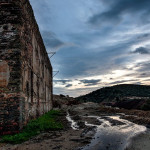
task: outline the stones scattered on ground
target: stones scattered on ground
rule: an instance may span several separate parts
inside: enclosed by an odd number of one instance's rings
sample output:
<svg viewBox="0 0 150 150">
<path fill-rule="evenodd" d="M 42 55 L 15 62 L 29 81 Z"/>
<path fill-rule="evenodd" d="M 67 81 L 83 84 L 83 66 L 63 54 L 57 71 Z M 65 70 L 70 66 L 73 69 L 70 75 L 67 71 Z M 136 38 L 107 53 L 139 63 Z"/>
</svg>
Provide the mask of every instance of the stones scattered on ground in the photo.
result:
<svg viewBox="0 0 150 150">
<path fill-rule="evenodd" d="M 76 121 L 79 120 L 81 120 L 81 117 L 79 115 L 76 115 L 72 116 L 72 119 Z"/>
<path fill-rule="evenodd" d="M 77 121 L 77 124 L 81 130 L 82 129 L 86 127 L 86 126 L 84 121 Z"/>
<path fill-rule="evenodd" d="M 93 127 L 89 126 L 91 127 L 86 127 L 82 132 L 80 136 L 81 137 L 90 137 L 94 136 L 94 135 L 96 131 L 96 129 L 95 131 L 96 127 Z"/>
</svg>

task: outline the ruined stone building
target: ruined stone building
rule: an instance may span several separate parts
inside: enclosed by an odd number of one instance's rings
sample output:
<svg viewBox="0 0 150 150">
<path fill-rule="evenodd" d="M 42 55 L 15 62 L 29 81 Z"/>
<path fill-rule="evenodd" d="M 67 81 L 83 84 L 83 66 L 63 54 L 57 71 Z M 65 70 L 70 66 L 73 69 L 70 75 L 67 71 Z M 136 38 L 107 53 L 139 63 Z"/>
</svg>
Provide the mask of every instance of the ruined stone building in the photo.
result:
<svg viewBox="0 0 150 150">
<path fill-rule="evenodd" d="M 41 36 L 39 30 L 39 29 L 34 17 L 33 11 L 29 2 L 29 0 L 0 0 L 0 135 L 5 134 L 17 133 L 30 119 L 35 118 L 43 114 L 48 111 L 52 108 L 52 67 Z"/>
</svg>

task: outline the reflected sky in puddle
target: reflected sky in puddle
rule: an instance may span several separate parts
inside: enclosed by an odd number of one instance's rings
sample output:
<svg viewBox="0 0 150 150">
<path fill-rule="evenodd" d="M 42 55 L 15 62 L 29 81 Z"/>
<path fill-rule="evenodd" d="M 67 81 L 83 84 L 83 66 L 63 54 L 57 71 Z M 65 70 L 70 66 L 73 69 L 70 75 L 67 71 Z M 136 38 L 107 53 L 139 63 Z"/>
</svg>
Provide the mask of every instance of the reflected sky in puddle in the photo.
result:
<svg viewBox="0 0 150 150">
<path fill-rule="evenodd" d="M 89 124 L 86 122 L 86 125 L 89 126 L 95 126 L 97 127 L 97 131 L 93 139 L 90 144 L 83 148 L 83 150 L 124 150 L 129 143 L 130 139 L 135 136 L 145 131 L 146 131 L 146 127 L 138 125 L 124 119 L 120 119 L 120 116 L 106 116 L 104 117 L 97 117 L 97 119 L 103 124 L 99 125 Z M 90 116 L 88 117 L 93 117 L 95 118 L 97 116 Z"/>
<path fill-rule="evenodd" d="M 72 119 L 69 113 L 67 111 L 67 115 L 66 118 L 71 124 L 72 129 L 77 130 L 79 129 L 79 127 L 76 122 Z"/>
</svg>

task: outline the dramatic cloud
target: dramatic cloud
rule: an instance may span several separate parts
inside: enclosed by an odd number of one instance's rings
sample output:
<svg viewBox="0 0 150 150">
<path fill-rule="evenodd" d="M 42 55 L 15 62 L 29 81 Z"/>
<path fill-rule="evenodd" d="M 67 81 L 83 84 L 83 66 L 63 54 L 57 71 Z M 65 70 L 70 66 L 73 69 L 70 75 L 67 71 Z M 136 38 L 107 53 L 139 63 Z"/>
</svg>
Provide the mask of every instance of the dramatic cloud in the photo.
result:
<svg viewBox="0 0 150 150">
<path fill-rule="evenodd" d="M 109 9 L 103 12 L 101 12 L 95 15 L 90 18 L 89 22 L 93 24 L 101 24 L 105 22 L 108 23 L 117 23 L 121 21 L 123 21 L 123 16 L 129 14 L 133 16 L 137 16 L 137 14 L 140 13 L 138 16 L 142 18 L 140 19 L 143 21 L 142 17 L 146 18 L 149 14 L 150 10 L 149 5 L 150 5 L 150 1 L 148 0 L 112 0 L 112 3 L 110 3 Z M 108 2 L 104 2 L 105 4 Z"/>
<path fill-rule="evenodd" d="M 48 52 L 55 51 L 57 52 L 55 56 L 50 59 L 54 70 L 59 70 L 59 74 L 54 78 L 54 94 L 64 94 L 74 96 L 82 95 L 96 89 L 106 86 L 123 83 L 150 84 L 149 78 L 150 78 L 150 38 L 150 0 L 76 0 L 35 0 L 30 0 L 32 6 L 34 10 L 36 19 L 38 23 L 46 48 Z"/>
<path fill-rule="evenodd" d="M 149 54 L 150 53 L 150 49 L 143 47 L 138 47 L 140 48 L 136 48 L 135 51 L 131 52 L 134 53 L 145 54 Z"/>
</svg>

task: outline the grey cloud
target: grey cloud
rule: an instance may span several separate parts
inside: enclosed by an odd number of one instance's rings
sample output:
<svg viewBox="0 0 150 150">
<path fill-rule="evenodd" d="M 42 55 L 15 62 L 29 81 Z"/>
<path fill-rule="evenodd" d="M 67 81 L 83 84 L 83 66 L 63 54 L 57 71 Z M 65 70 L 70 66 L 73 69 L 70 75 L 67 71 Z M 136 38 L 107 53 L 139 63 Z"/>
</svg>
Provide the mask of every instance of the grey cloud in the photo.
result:
<svg viewBox="0 0 150 150">
<path fill-rule="evenodd" d="M 96 85 L 102 80 L 98 79 L 99 80 L 92 79 L 94 80 L 80 80 L 80 82 L 85 84 L 85 86 L 91 86 Z"/>
<path fill-rule="evenodd" d="M 51 19 L 51 15 L 47 15 L 50 10 L 48 6 L 52 6 L 50 4 L 51 1 L 56 4 L 59 2 L 54 0 L 46 0 L 42 3 L 40 0 L 36 3 L 34 3 L 34 0 L 31 0 L 32 2 L 37 8 L 35 9 L 38 13 L 37 18 L 39 18 L 39 25 L 44 26 L 40 29 L 45 29 L 49 31 L 42 30 L 42 35 L 47 47 L 54 48 L 61 48 L 61 50 L 57 52 L 57 55 L 55 55 L 55 59 L 51 60 L 53 67 L 60 71 L 57 77 L 61 79 L 66 78 L 72 78 L 82 76 L 82 77 L 87 75 L 90 76 L 97 74 L 98 75 L 102 74 L 106 74 L 110 72 L 114 69 L 122 67 L 123 63 L 130 60 L 125 55 L 126 51 L 132 44 L 136 44 L 135 42 L 139 42 L 136 34 L 135 38 L 132 34 L 132 38 L 127 41 L 121 39 L 123 42 L 114 43 L 110 46 L 105 43 L 104 38 L 107 41 L 111 41 L 112 39 L 111 35 L 115 32 L 119 30 L 118 27 L 115 31 L 114 28 L 115 24 L 110 26 L 110 28 L 102 28 L 102 30 L 95 30 L 91 29 L 85 25 L 84 28 L 72 28 L 72 32 L 60 33 L 58 38 L 55 33 L 50 32 L 52 28 L 48 28 L 48 24 L 51 24 L 51 22 L 47 23 L 46 21 Z M 145 4 L 145 0 L 140 0 L 142 1 L 137 0 L 112 0 L 109 4 L 104 0 L 106 5 L 110 5 L 108 12 L 115 8 L 117 12 L 118 11 L 124 9 L 124 6 L 126 3 L 130 3 L 129 10 L 131 6 L 132 7 L 137 7 L 135 2 Z M 67 41 L 77 44 L 78 46 L 64 48 L 65 43 L 63 41 L 67 36 Z M 38 10 L 39 6 L 46 7 L 45 13 L 41 14 Z M 88 44 L 96 45 L 97 44 L 98 49 L 92 48 L 88 48 Z M 125 32 L 123 28 L 120 28 L 121 32 Z M 108 16 L 110 17 L 111 13 L 108 13 L 107 17 Z M 120 6 L 122 1 L 123 3 L 123 6 Z M 140 36 L 149 36 L 143 34 Z M 95 44 L 94 41 L 100 41 Z M 100 45 L 104 43 L 105 47 Z M 63 5 L 67 5 L 66 1 Z M 60 28 L 62 29 L 65 27 L 63 26 Z M 74 1 L 70 2 L 74 4 Z M 43 20 L 43 15 L 45 18 Z M 48 19 L 46 17 L 49 16 Z M 63 19 L 67 19 L 67 17 Z M 52 21 L 56 19 L 54 19 L 54 17 Z M 134 3 L 131 2 L 134 1 Z M 128 56 L 131 57 L 133 56 Z"/>
<path fill-rule="evenodd" d="M 85 77 L 87 73 L 89 77 L 90 76 L 97 74 L 106 74 L 112 71 L 113 69 L 122 67 L 122 64 L 127 61 L 129 62 L 131 56 L 124 55 L 122 54 L 127 54 L 126 49 L 131 45 L 129 44 L 134 42 L 130 41 L 129 43 L 127 42 L 126 42 L 112 46 L 104 47 L 105 51 L 100 51 L 99 49 L 101 48 L 93 49 L 93 51 L 92 51 L 89 49 L 81 47 L 74 47 L 64 48 L 59 51 L 55 57 L 55 62 L 56 60 L 58 64 L 60 64 L 62 65 L 58 66 L 58 70 L 62 73 L 60 75 L 59 73 L 59 78 L 76 78 L 80 76 Z"/>
<path fill-rule="evenodd" d="M 144 63 L 140 63 L 136 64 L 135 69 L 136 67 L 136 72 L 137 70 L 140 74 L 141 72 L 145 73 L 150 71 L 150 62 L 142 62 Z"/>
<path fill-rule="evenodd" d="M 149 40 L 150 36 L 150 33 L 144 33 L 146 34 L 142 34 L 137 37 L 137 39 L 142 40 L 143 39 L 147 39 L 148 38 Z"/>
<path fill-rule="evenodd" d="M 150 65 L 149 61 L 144 62 L 138 63 L 134 66 L 135 72 L 133 75 L 135 77 L 140 79 L 141 77 L 141 79 L 144 78 L 142 79 L 150 77 Z"/>
<path fill-rule="evenodd" d="M 145 12 L 144 14 L 146 18 L 146 12 L 150 12 L 150 7 L 149 9 L 150 1 L 148 0 L 115 0 L 115 2 L 114 0 L 112 4 L 111 2 L 110 8 L 104 12 L 100 13 L 95 15 L 90 18 L 89 22 L 93 24 L 103 24 L 101 23 L 108 21 L 106 22 L 110 22 L 114 23 L 120 21 L 121 21 L 122 17 L 122 15 L 126 13 L 127 14 L 131 13 L 130 14 L 131 16 L 135 15 L 133 14 L 140 11 Z"/>
<path fill-rule="evenodd" d="M 145 78 L 150 77 L 150 72 L 148 71 L 149 72 L 139 74 L 137 77 L 140 78 Z"/>
<path fill-rule="evenodd" d="M 67 83 L 73 81 L 71 80 L 53 80 L 55 84 L 56 83 L 60 83 L 64 85 Z"/>
<path fill-rule="evenodd" d="M 137 73 L 130 73 L 125 75 L 127 77 L 136 77 L 137 75 Z"/>
<path fill-rule="evenodd" d="M 137 72 L 137 77 L 140 78 L 144 79 L 145 78 L 149 78 L 150 76 L 150 70 L 149 70 L 145 73 L 140 73 L 142 74 L 138 73 Z"/>
<path fill-rule="evenodd" d="M 134 66 L 135 72 L 133 73 L 126 74 L 126 75 L 122 77 L 133 77 L 138 79 L 136 80 L 140 79 L 150 77 L 150 65 L 147 61 L 146 63 L 139 63 Z"/>
<path fill-rule="evenodd" d="M 138 47 L 140 48 L 136 48 L 132 53 L 147 54 L 149 54 L 150 52 L 150 50 L 148 48 L 142 47 Z"/>
<path fill-rule="evenodd" d="M 45 1 L 37 0 L 35 4 L 35 0 L 30 0 L 32 5 L 34 9 L 35 15 L 39 25 L 47 50 L 52 49 L 60 49 L 55 56 L 51 61 L 54 70 L 58 70 L 61 72 L 54 78 L 59 79 L 71 79 L 69 80 L 54 80 L 55 83 L 66 86 L 70 84 L 76 78 L 85 78 L 95 76 L 104 75 L 108 75 L 112 73 L 112 71 L 120 69 L 123 70 L 127 69 L 128 70 L 133 68 L 124 68 L 128 64 L 134 64 L 135 60 L 142 59 L 146 55 L 131 55 L 130 50 L 133 45 L 139 45 L 139 44 L 149 40 L 150 37 L 148 21 L 150 20 L 150 0 L 93 0 L 89 0 L 90 3 L 88 7 L 94 12 L 87 9 L 87 5 L 83 5 L 84 0 L 80 0 L 77 2 L 73 0 L 43 0 Z M 150 65 L 148 61 L 144 63 L 139 63 L 132 70 L 133 74 L 128 75 L 137 78 L 144 78 L 149 75 Z M 81 93 L 77 91 L 82 91 L 84 95 L 87 91 L 91 91 L 97 87 L 90 88 L 93 83 L 83 83 L 87 86 L 84 90 L 82 89 L 78 90 L 76 89 L 72 90 L 69 88 L 55 88 L 53 90 L 66 95 L 69 94 L 76 95 Z M 103 7 L 103 12 L 99 13 L 94 6 L 100 1 L 97 7 L 103 6 L 102 1 L 104 2 L 106 7 Z M 141 54 L 146 53 L 146 51 L 136 50 L 136 52 Z M 66 46 L 66 42 L 69 43 L 73 43 L 72 45 Z M 75 6 L 82 9 L 75 9 L 74 6 Z M 67 12 L 61 11 L 65 9 L 66 8 Z M 101 29 L 96 27 L 101 25 Z M 111 79 L 111 82 L 115 81 L 115 79 Z M 118 80 L 124 79 L 124 76 Z M 43 13 L 40 12 L 41 8 Z M 94 3 L 94 5 L 90 4 Z M 89 16 L 93 16 L 89 18 Z M 134 28 L 136 32 L 134 32 Z M 131 81 L 132 83 L 135 81 Z"/>
<path fill-rule="evenodd" d="M 100 14 L 102 13 L 98 14 L 97 14 L 90 18 L 89 22 L 93 24 L 101 24 L 105 22 L 106 22 L 109 23 L 107 22 L 118 23 L 120 20 L 121 22 L 121 17 L 117 14 L 115 13 L 117 12 L 111 13 L 113 12 L 103 12 L 105 13 Z M 115 19 L 114 17 L 115 14 Z"/>
<path fill-rule="evenodd" d="M 84 47 L 76 46 L 61 49 L 55 58 L 58 59 L 57 63 L 61 64 L 60 68 L 59 69 L 62 73 L 60 78 L 68 77 L 67 78 L 82 76 L 83 78 L 88 72 L 88 76 L 91 76 L 95 74 L 105 74 L 109 73 L 113 70 L 116 69 L 123 68 L 125 63 L 128 62 L 128 63 L 133 62 L 133 55 L 130 55 L 129 49 L 130 50 L 131 45 L 137 45 L 140 41 L 140 43 L 145 41 L 137 39 L 137 35 L 132 35 L 130 36 L 132 37 L 127 40 L 120 42 L 114 43 L 110 46 L 108 45 L 96 48 L 97 49 L 91 49 L 93 50 Z M 87 41 L 85 42 L 81 37 L 80 41 L 87 43 Z M 132 70 L 132 68 L 129 69 Z"/>
<path fill-rule="evenodd" d="M 143 76 L 144 76 L 147 74 L 145 73 L 140 74 Z"/>
<path fill-rule="evenodd" d="M 44 42 L 47 48 L 50 48 L 57 49 L 65 45 L 65 43 L 58 39 L 55 34 L 49 31 L 43 31 L 42 34 L 42 36 L 44 40 Z"/>
<path fill-rule="evenodd" d="M 115 84 L 119 84 L 129 82 L 138 81 L 136 80 L 119 80 L 121 81 L 117 81 L 109 83 L 109 85 Z"/>
<path fill-rule="evenodd" d="M 68 84 L 64 87 L 71 87 L 72 85 L 73 84 Z"/>
</svg>

